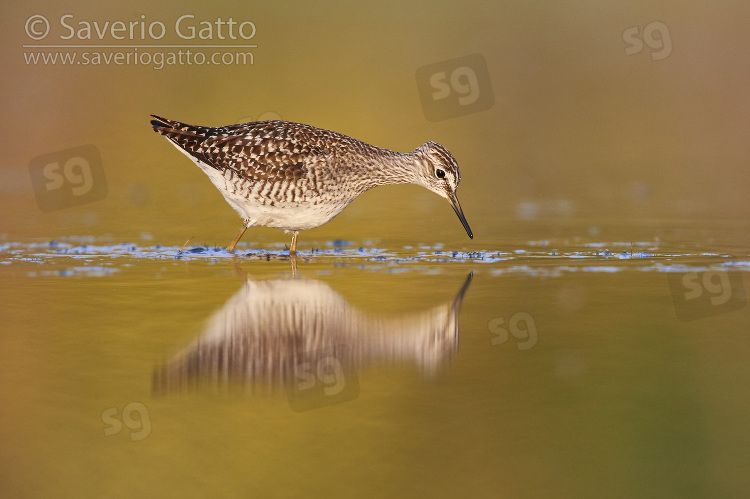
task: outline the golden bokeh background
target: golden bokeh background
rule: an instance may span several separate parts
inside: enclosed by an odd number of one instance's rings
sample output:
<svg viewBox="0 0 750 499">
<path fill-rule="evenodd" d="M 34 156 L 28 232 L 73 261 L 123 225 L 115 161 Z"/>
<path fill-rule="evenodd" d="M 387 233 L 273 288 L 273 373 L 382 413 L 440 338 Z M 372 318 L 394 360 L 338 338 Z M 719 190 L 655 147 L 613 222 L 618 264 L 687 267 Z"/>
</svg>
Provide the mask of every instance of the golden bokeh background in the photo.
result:
<svg viewBox="0 0 750 499">
<path fill-rule="evenodd" d="M 406 242 L 416 233 L 423 242 L 445 241 L 467 248 L 493 249 L 502 242 L 494 237 L 508 227 L 541 218 L 564 223 L 573 219 L 638 220 L 745 220 L 750 210 L 745 198 L 750 186 L 747 134 L 750 106 L 745 94 L 750 70 L 746 64 L 748 4 L 741 2 L 646 2 L 631 0 L 611 3 L 580 1 L 552 4 L 548 2 L 361 3 L 329 2 L 324 5 L 224 2 L 218 5 L 137 2 L 126 6 L 10 2 L 2 8 L 4 127 L 0 188 L 1 230 L 7 238 L 47 240 L 69 234 L 106 235 L 125 242 L 147 233 L 159 244 L 180 244 L 191 234 L 204 242 L 226 244 L 241 222 L 198 169 L 149 128 L 148 117 L 152 113 L 195 124 L 222 125 L 269 115 L 328 128 L 383 147 L 406 152 L 431 139 L 451 149 L 463 169 L 459 197 L 477 238 L 469 242 L 447 203 L 422 188 L 407 186 L 379 189 L 362 196 L 330 224 L 305 235 L 300 240 L 392 238 Z M 255 30 L 252 65 L 168 65 L 159 70 L 147 65 L 75 65 L 28 63 L 29 54 L 63 49 L 23 48 L 30 44 L 227 44 L 243 40 L 184 40 L 176 35 L 174 22 L 184 14 L 194 15 L 192 25 L 217 19 L 253 22 Z M 34 158 L 88 144 L 99 148 L 108 190 L 105 199 L 46 213 L 39 211 L 27 166 Z M 418 68 L 478 53 L 485 59 L 494 101 L 489 109 L 437 121 L 426 120 L 415 76 Z M 101 42 L 92 28 L 92 40 L 59 39 L 68 34 L 59 19 L 67 13 L 66 23 L 79 29 L 81 22 L 163 23 L 167 32 L 161 40 L 114 40 L 109 31 Z M 28 18 L 42 14 L 50 23 L 50 34 L 42 41 L 33 41 L 26 32 Z M 286 242 L 288 237 L 271 229 L 258 229 L 243 240 Z M 645 35 L 643 30 L 656 21 L 666 28 Z M 132 52 L 133 48 L 101 48 L 101 53 Z"/>
</svg>

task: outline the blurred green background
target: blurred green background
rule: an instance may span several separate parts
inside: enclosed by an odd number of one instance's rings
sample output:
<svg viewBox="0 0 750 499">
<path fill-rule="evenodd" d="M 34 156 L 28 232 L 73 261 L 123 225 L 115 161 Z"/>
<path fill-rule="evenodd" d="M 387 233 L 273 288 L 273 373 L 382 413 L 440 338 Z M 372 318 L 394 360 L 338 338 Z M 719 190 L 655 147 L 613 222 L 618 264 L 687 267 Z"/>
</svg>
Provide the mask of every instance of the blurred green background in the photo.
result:
<svg viewBox="0 0 750 499">
<path fill-rule="evenodd" d="M 452 2 L 371 3 L 330 2 L 313 6 L 303 2 L 206 4 L 169 2 L 90 6 L 86 3 L 5 2 L 1 22 L 4 131 L 0 175 L 1 231 L 11 238 L 48 240 L 66 234 L 111 235 L 116 241 L 136 239 L 145 231 L 161 244 L 180 244 L 190 235 L 208 243 L 226 244 L 242 222 L 199 170 L 152 130 L 147 122 L 151 113 L 195 124 L 224 125 L 268 115 L 329 128 L 382 147 L 406 152 L 431 139 L 451 149 L 463 170 L 459 197 L 477 238 L 470 243 L 445 201 L 421 188 L 404 185 L 366 193 L 335 220 L 299 240 L 362 239 L 383 236 L 409 241 L 416 232 L 424 242 L 442 241 L 468 248 L 495 249 L 491 237 L 515 224 L 537 219 L 567 220 L 592 217 L 625 220 L 746 219 L 750 209 L 745 197 L 750 184 L 747 131 L 750 101 L 745 97 L 750 69 L 745 63 L 750 5 L 743 2 L 627 2 Z M 253 22 L 256 28 L 252 64 L 206 65 L 75 65 L 28 63 L 29 54 L 64 50 L 23 48 L 25 44 L 228 44 L 243 40 L 184 40 L 175 35 L 175 20 L 188 13 L 196 17 L 187 26 L 218 19 Z M 34 157 L 92 143 L 100 152 L 108 190 L 103 200 L 44 214 L 38 209 L 27 166 Z M 478 53 L 486 60 L 493 102 L 488 109 L 438 121 L 426 120 L 415 76 L 418 68 Z M 92 28 L 92 40 L 59 39 L 68 34 L 59 19 L 69 13 L 66 23 L 78 29 L 81 22 L 163 22 L 167 32 L 161 40 L 115 40 L 107 33 L 101 42 Z M 42 41 L 33 41 L 26 32 L 28 18 L 41 14 L 50 22 L 50 34 Z M 243 240 L 285 242 L 288 237 L 272 229 L 255 229 Z M 658 20 L 667 29 L 644 35 L 644 29 Z M 134 51 L 110 47 L 101 53 Z M 180 50 L 140 48 L 139 52 Z M 79 56 L 89 49 L 66 49 Z"/>
</svg>

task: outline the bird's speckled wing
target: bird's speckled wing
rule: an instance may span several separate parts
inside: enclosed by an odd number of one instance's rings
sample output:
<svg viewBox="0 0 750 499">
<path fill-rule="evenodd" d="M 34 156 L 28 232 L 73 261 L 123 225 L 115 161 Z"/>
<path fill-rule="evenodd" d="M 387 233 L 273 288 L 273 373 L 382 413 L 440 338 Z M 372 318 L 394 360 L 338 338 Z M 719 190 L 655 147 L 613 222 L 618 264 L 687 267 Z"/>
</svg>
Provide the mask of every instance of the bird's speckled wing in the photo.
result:
<svg viewBox="0 0 750 499">
<path fill-rule="evenodd" d="M 311 166 L 319 165 L 331 159 L 333 155 L 329 151 L 329 144 L 336 137 L 329 137 L 333 132 L 309 126 L 278 121 L 255 122 L 221 127 L 204 127 L 191 125 L 154 116 L 155 120 L 151 121 L 154 130 L 168 138 L 187 152 L 207 165 L 221 172 L 231 170 L 243 177 L 253 180 L 294 180 L 304 177 Z"/>
</svg>

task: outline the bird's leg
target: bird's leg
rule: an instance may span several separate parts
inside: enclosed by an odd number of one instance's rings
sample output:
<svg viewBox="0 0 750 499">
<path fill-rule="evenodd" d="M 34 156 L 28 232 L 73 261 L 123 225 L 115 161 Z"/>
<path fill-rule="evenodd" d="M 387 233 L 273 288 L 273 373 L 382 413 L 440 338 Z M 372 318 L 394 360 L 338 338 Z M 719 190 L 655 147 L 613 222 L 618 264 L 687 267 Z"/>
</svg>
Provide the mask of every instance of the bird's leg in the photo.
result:
<svg viewBox="0 0 750 499">
<path fill-rule="evenodd" d="M 293 231 L 293 235 L 290 250 L 290 255 L 296 255 L 296 251 L 297 237 L 299 233 L 299 231 Z"/>
<path fill-rule="evenodd" d="M 243 223 L 243 225 L 227 248 L 226 248 L 228 252 L 233 253 L 236 245 L 248 227 L 246 223 Z"/>
<path fill-rule="evenodd" d="M 295 279 L 298 277 L 297 266 L 296 254 L 290 254 L 290 259 L 292 274 L 292 278 Z"/>
</svg>

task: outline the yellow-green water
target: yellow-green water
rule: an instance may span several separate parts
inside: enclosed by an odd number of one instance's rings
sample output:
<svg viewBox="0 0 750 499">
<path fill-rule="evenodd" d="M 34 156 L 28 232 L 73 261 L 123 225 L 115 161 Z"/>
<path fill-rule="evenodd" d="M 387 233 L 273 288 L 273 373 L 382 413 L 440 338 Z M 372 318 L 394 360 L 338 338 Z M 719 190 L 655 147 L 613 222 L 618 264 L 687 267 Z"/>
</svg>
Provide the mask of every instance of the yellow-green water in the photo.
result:
<svg viewBox="0 0 750 499">
<path fill-rule="evenodd" d="M 500 251 L 454 252 L 449 248 L 328 245 L 316 252 L 301 251 L 296 278 L 282 252 L 251 251 L 247 243 L 236 258 L 208 247 L 156 247 L 148 243 L 108 244 L 95 237 L 34 244 L 5 241 L 2 251 L 2 445 L 4 489 L 12 496 L 142 495 L 319 496 L 461 496 L 598 497 L 616 491 L 623 496 L 726 496 L 749 487 L 745 470 L 750 438 L 746 430 L 749 339 L 745 290 L 750 257 L 733 249 L 696 252 L 673 234 L 688 235 L 674 226 L 661 241 L 607 242 L 594 238 L 517 241 Z M 704 296 L 688 299 L 694 276 Z M 703 228 L 716 242 L 727 229 Z M 456 295 L 467 284 L 462 301 Z"/>
</svg>

